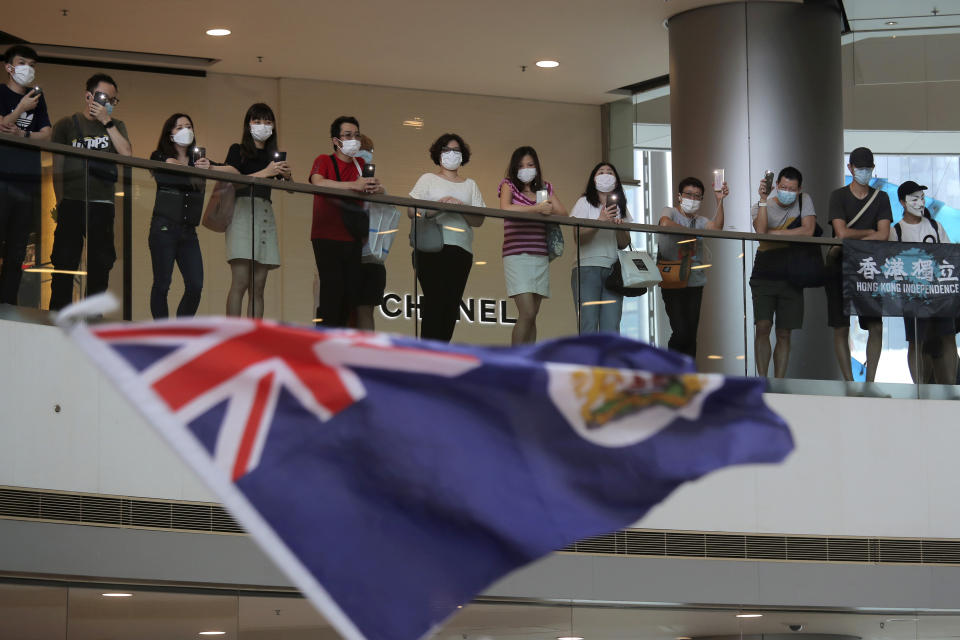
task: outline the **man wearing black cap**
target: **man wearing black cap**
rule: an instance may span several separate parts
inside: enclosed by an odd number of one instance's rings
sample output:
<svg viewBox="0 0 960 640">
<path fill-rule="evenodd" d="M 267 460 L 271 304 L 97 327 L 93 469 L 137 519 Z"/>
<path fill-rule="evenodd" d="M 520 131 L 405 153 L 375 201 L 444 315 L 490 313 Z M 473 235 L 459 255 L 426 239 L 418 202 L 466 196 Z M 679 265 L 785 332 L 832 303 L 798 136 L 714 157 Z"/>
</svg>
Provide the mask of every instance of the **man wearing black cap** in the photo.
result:
<svg viewBox="0 0 960 640">
<path fill-rule="evenodd" d="M 889 199 L 885 193 L 869 186 L 875 165 L 872 150 L 860 146 L 851 153 L 848 168 L 853 178 L 850 184 L 831 193 L 829 204 L 829 218 L 836 238 L 847 239 L 886 241 L 889 237 L 892 214 Z M 843 304 L 842 287 L 842 250 L 838 247 L 832 247 L 828 253 L 826 262 L 828 275 L 825 287 L 828 311 L 828 325 L 834 328 L 834 350 L 843 376 L 846 381 L 853 381 L 849 340 L 849 314 Z M 874 382 L 882 346 L 882 318 L 859 316 L 860 328 L 868 331 L 866 381 Z"/>
<path fill-rule="evenodd" d="M 908 345 L 908 367 L 915 383 L 928 382 L 931 372 L 935 382 L 943 384 L 954 384 L 956 380 L 957 360 L 956 336 L 957 328 L 954 318 L 915 318 L 904 316 L 905 335 Z M 908 180 L 898 187 L 898 198 L 904 209 L 903 219 L 890 229 L 889 241 L 928 243 L 951 242 L 944 228 L 932 219 L 925 207 L 925 191 L 927 187 Z M 918 363 L 916 346 L 919 341 L 921 348 L 921 358 Z"/>
</svg>

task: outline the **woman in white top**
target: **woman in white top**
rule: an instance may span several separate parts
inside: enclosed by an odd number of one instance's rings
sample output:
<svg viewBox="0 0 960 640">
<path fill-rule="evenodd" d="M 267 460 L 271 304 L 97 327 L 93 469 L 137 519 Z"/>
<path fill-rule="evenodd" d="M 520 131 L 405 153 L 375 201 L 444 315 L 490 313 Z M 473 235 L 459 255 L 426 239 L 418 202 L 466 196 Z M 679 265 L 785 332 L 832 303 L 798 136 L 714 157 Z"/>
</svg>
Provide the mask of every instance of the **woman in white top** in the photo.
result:
<svg viewBox="0 0 960 640">
<path fill-rule="evenodd" d="M 579 311 L 579 333 L 604 332 L 619 332 L 623 297 L 606 289 L 605 282 L 618 258 L 617 251 L 629 245 L 629 233 L 625 230 L 614 230 L 591 228 L 579 228 L 579 242 L 578 261 L 573 270 L 571 281 L 574 299 Z M 615 167 L 607 163 L 600 163 L 592 170 L 584 193 L 574 205 L 570 216 L 619 224 L 630 221 L 623 189 Z"/>
<path fill-rule="evenodd" d="M 474 228 L 483 224 L 484 216 L 423 210 L 419 213 L 428 218 L 435 217 L 442 228 L 443 245 L 440 251 L 430 252 L 415 249 L 413 256 L 414 267 L 423 293 L 421 338 L 450 342 L 459 314 L 461 300 L 473 262 L 472 245 Z M 460 176 L 459 169 L 470 161 L 470 148 L 458 134 L 446 133 L 439 137 L 429 149 L 430 157 L 439 168 L 436 172 L 422 174 L 409 194 L 414 198 L 452 204 L 485 207 L 484 201 L 474 180 Z M 412 218 L 416 213 L 409 209 L 408 214 Z"/>
</svg>

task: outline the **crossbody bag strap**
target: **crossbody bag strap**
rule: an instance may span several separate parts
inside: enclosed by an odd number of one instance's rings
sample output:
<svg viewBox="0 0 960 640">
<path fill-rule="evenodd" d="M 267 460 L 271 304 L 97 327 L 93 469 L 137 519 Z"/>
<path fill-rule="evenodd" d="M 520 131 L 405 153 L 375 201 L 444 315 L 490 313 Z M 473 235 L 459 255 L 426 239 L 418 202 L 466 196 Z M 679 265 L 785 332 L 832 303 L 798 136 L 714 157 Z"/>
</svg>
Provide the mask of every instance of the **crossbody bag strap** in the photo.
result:
<svg viewBox="0 0 960 640">
<path fill-rule="evenodd" d="M 336 178 L 336 181 L 340 182 L 341 180 L 340 174 L 337 161 L 335 154 L 329 154 L 332 161 L 335 174 Z"/>
<path fill-rule="evenodd" d="M 849 228 L 857 222 L 878 196 L 880 189 L 878 188 L 874 190 L 872 196 L 868 200 L 863 206 L 854 218 L 845 224 Z"/>
</svg>

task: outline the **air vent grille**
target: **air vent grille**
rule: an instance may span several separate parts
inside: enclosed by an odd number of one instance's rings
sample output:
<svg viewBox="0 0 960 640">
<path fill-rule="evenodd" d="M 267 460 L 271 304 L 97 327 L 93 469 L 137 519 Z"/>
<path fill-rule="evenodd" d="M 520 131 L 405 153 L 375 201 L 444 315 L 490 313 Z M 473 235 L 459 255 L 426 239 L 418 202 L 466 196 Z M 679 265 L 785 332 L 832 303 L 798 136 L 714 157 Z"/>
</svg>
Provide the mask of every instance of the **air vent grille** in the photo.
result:
<svg viewBox="0 0 960 640">
<path fill-rule="evenodd" d="M 960 565 L 960 540 L 793 536 L 789 535 L 749 535 L 725 533 L 628 529 L 579 541 L 561 550 L 568 553 L 628 556 L 723 559 L 742 560 L 945 565 Z M 78 524 L 225 534 L 244 534 L 243 530 L 221 505 L 209 503 L 191 503 L 112 496 L 0 487 L 0 519 L 23 519 Z"/>
<path fill-rule="evenodd" d="M 207 503 L 201 504 L 97 495 L 26 490 L 9 487 L 0 487 L 0 518 L 39 520 L 80 524 L 217 533 L 244 533 L 240 527 L 220 505 Z"/>
</svg>

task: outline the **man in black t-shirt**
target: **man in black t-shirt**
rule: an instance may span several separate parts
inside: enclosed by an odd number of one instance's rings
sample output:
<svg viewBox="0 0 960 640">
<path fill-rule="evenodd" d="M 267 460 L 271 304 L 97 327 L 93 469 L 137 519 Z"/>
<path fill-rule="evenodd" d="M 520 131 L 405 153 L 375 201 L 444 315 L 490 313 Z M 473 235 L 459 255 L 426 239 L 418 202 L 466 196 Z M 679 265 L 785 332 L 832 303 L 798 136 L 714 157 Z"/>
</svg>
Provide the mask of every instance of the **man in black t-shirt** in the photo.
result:
<svg viewBox="0 0 960 640">
<path fill-rule="evenodd" d="M 41 163 L 39 151 L 10 145 L 0 145 L 0 240 L 3 264 L 0 270 L 0 303 L 16 304 L 29 234 L 36 229 L 39 215 Z M 0 86 L 0 133 L 38 140 L 50 139 L 51 127 L 44 97 L 33 85 L 37 53 L 29 46 L 15 45 L 6 50 L 4 57 L 4 69 L 7 75 L 6 83 Z"/>
<path fill-rule="evenodd" d="M 110 272 L 116 257 L 114 242 L 114 196 L 119 166 L 111 162 L 91 159 L 85 163 L 83 158 L 56 154 L 54 158 L 54 188 L 57 198 L 57 224 L 54 234 L 51 261 L 58 272 L 53 274 L 51 282 L 50 310 L 58 310 L 72 302 L 74 287 L 74 273 L 79 269 L 85 237 L 87 242 L 86 282 L 88 295 L 106 291 Z M 128 156 L 133 154 L 124 123 L 112 117 L 114 108 L 119 102 L 117 84 L 109 75 L 95 74 L 86 82 L 85 106 L 82 111 L 60 119 L 54 126 L 52 141 L 80 148 Z"/>
<path fill-rule="evenodd" d="M 888 194 L 869 186 L 875 165 L 872 150 L 860 146 L 851 153 L 848 168 L 853 178 L 851 184 L 831 192 L 829 203 L 829 219 L 836 237 L 843 239 L 886 241 L 889 235 L 892 216 Z M 827 258 L 828 275 L 825 288 L 827 299 L 829 326 L 834 327 L 834 350 L 843 376 L 846 381 L 853 381 L 849 340 L 849 310 L 844 307 L 842 291 L 842 252 L 839 247 L 832 247 Z M 868 331 L 866 381 L 874 382 L 882 347 L 882 318 L 859 316 L 860 328 Z"/>
</svg>

